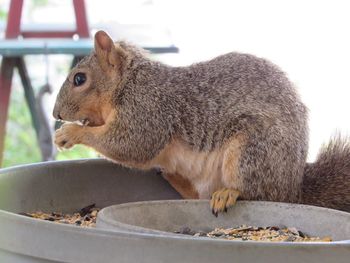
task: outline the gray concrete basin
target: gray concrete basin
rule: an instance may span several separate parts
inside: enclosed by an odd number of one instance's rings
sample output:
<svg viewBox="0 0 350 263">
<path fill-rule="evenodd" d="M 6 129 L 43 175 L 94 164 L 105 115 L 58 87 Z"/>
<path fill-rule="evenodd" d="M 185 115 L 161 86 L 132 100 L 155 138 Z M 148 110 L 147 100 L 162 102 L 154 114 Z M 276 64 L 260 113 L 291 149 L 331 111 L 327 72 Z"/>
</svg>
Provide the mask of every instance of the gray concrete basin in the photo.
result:
<svg viewBox="0 0 350 263">
<path fill-rule="evenodd" d="M 348 263 L 350 258 L 350 244 L 342 241 L 325 244 L 318 243 L 310 244 L 270 244 L 254 242 L 245 243 L 220 240 L 197 239 L 192 237 L 174 235 L 167 233 L 155 233 L 125 229 L 85 229 L 75 226 L 58 224 L 46 221 L 42 221 L 18 215 L 17 212 L 29 212 L 38 210 L 51 211 L 71 212 L 93 203 L 102 208 L 116 204 L 152 200 L 180 199 L 179 195 L 154 171 L 144 172 L 123 168 L 104 160 L 78 160 L 72 161 L 43 163 L 21 166 L 0 170 L 0 263 L 46 263 L 50 262 L 89 263 L 102 263 L 117 262 L 134 263 L 143 262 L 147 263 L 156 262 L 176 263 L 181 262 L 200 262 L 204 263 L 221 262 L 273 262 L 308 262 L 312 263 L 329 262 Z M 337 226 L 345 231 L 344 226 L 348 222 L 343 222 Z M 207 217 L 214 221 L 222 218 Z M 321 219 L 314 216 L 313 220 L 317 222 Z M 203 209 L 209 208 L 203 202 Z"/>
</svg>

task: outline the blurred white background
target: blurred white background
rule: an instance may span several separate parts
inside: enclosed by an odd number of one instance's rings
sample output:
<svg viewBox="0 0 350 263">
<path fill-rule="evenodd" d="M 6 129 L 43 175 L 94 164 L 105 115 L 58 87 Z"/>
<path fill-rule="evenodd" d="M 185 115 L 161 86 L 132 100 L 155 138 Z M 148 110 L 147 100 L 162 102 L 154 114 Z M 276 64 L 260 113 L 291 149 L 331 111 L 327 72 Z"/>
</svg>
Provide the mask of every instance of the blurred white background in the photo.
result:
<svg viewBox="0 0 350 263">
<path fill-rule="evenodd" d="M 350 95 L 350 1 L 344 0 L 235 0 L 186 0 L 132 0 L 87 0 L 87 8 L 91 27 L 97 29 L 102 24 L 112 27 L 134 24 L 144 24 L 165 27 L 171 36 L 171 41 L 180 48 L 180 53 L 175 55 L 163 55 L 158 58 L 171 65 L 185 65 L 212 58 L 225 52 L 238 51 L 254 54 L 271 60 L 283 69 L 297 86 L 303 100 L 309 109 L 310 129 L 310 144 L 309 159 L 313 161 L 322 143 L 327 141 L 336 130 L 348 135 L 350 128 L 350 122 L 348 118 L 350 111 L 349 99 Z M 69 24 L 75 21 L 69 1 L 51 0 L 49 6 L 24 15 L 23 23 L 37 23 L 44 22 L 56 23 L 63 22 Z M 65 76 L 51 76 L 55 81 L 54 86 L 58 89 Z M 1 1 L 3 5 L 9 1 Z"/>
</svg>

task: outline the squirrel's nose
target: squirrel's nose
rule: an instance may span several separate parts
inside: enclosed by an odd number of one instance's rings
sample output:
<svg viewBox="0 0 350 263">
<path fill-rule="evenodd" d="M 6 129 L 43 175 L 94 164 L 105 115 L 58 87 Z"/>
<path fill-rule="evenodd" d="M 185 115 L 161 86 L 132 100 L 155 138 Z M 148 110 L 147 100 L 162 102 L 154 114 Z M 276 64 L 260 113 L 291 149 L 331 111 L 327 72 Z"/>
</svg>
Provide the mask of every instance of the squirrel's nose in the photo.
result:
<svg viewBox="0 0 350 263">
<path fill-rule="evenodd" d="M 55 105 L 53 112 L 53 117 L 58 120 L 62 120 L 62 118 L 60 114 L 60 112 L 57 106 Z"/>
</svg>

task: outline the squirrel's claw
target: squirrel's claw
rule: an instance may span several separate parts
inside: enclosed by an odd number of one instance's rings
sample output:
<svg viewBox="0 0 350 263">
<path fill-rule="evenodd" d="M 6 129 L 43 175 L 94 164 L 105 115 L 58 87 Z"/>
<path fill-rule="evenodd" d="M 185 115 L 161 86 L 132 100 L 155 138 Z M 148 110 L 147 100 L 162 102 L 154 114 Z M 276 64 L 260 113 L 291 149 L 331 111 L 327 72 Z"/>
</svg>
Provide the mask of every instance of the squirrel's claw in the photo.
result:
<svg viewBox="0 0 350 263">
<path fill-rule="evenodd" d="M 210 206 L 212 210 L 212 213 L 217 217 L 219 212 L 227 212 L 227 209 L 235 204 L 237 199 L 239 195 L 238 191 L 233 189 L 223 188 L 213 193 L 213 194 L 210 201 Z"/>
</svg>

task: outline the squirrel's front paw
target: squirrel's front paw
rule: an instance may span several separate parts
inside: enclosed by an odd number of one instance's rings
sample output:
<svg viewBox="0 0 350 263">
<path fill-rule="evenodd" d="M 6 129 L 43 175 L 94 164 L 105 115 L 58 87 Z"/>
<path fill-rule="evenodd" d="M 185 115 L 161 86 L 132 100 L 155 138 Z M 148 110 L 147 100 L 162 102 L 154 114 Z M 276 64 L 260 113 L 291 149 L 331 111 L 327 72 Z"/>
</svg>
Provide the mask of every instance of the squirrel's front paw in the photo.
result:
<svg viewBox="0 0 350 263">
<path fill-rule="evenodd" d="M 213 193 L 212 198 L 211 196 L 210 207 L 211 205 L 212 213 L 216 216 L 218 216 L 218 213 L 221 212 L 227 211 L 227 209 L 235 204 L 237 199 L 239 195 L 238 191 L 233 189 L 223 188 Z"/>
<path fill-rule="evenodd" d="M 72 147 L 76 144 L 77 144 L 81 143 L 82 131 L 84 127 L 73 123 L 62 124 L 61 128 L 56 131 L 54 141 L 56 145 L 59 149 L 68 149 Z"/>
</svg>

